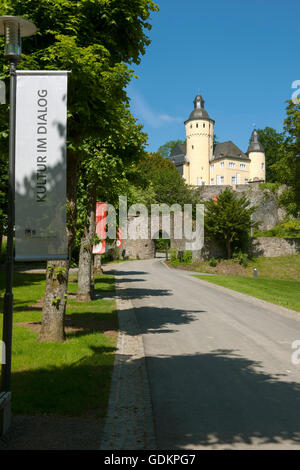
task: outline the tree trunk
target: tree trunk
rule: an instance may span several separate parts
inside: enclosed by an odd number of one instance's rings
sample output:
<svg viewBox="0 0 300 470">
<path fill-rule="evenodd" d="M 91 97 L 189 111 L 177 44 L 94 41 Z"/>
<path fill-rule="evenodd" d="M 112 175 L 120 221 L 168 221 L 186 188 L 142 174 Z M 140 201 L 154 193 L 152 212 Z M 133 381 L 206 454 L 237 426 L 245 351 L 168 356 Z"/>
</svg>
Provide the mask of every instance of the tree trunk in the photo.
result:
<svg viewBox="0 0 300 470">
<path fill-rule="evenodd" d="M 64 341 L 65 337 L 64 324 L 64 320 L 66 308 L 68 283 L 69 265 L 76 233 L 76 198 L 77 176 L 78 156 L 73 152 L 68 152 L 67 159 L 67 226 L 68 250 L 69 260 L 61 261 L 47 261 L 46 284 L 42 315 L 42 324 L 39 336 L 39 341 L 55 341 L 59 342 Z"/>
<path fill-rule="evenodd" d="M 53 261 L 48 261 L 47 264 L 46 285 L 42 316 L 42 325 L 39 337 L 40 341 L 65 341 L 64 322 L 67 298 L 68 275 L 69 261 L 59 261 L 55 260 Z"/>
<path fill-rule="evenodd" d="M 101 255 L 97 254 L 99 255 L 94 255 L 94 274 L 103 274 L 103 272 L 101 262 Z"/>
<path fill-rule="evenodd" d="M 93 241 L 95 234 L 95 217 L 96 195 L 96 187 L 94 187 L 91 196 L 89 200 L 88 215 L 87 225 L 84 229 L 83 235 L 81 241 L 79 259 L 78 282 L 78 286 L 76 300 L 82 302 L 87 302 L 91 300 L 92 296 L 92 255 Z"/>
</svg>

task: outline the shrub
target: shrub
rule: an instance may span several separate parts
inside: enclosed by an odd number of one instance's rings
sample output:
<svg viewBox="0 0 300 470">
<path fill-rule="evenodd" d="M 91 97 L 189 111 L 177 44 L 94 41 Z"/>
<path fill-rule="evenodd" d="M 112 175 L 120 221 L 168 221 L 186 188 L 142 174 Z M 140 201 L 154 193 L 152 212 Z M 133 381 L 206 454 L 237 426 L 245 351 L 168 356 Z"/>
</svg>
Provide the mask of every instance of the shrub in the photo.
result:
<svg viewBox="0 0 300 470">
<path fill-rule="evenodd" d="M 277 193 L 281 185 L 281 183 L 276 182 L 274 183 L 261 183 L 259 184 L 259 188 L 263 190 L 266 189 L 273 193 Z"/>
<path fill-rule="evenodd" d="M 185 252 L 184 250 L 183 257 L 183 263 L 188 264 L 192 263 L 192 251 L 190 250 L 186 250 Z"/>
<path fill-rule="evenodd" d="M 170 256 L 170 260 L 171 262 L 175 262 L 177 259 L 177 249 L 175 248 L 171 248 L 169 251 Z"/>
<path fill-rule="evenodd" d="M 161 252 L 165 252 L 167 243 L 169 248 L 170 244 L 170 240 L 169 239 L 159 238 L 155 240 L 155 243 L 156 251 Z"/>
<path fill-rule="evenodd" d="M 291 220 L 281 223 L 274 227 L 268 230 L 262 231 L 255 231 L 254 234 L 255 237 L 269 237 L 290 238 L 290 237 L 295 238 L 300 237 L 300 220 L 298 219 L 293 219 L 295 220 Z"/>
<path fill-rule="evenodd" d="M 208 262 L 209 266 L 214 267 L 216 267 L 218 263 L 218 260 L 214 258 L 210 258 Z"/>
<path fill-rule="evenodd" d="M 245 253 L 241 253 L 239 257 L 239 264 L 243 266 L 243 267 L 247 267 L 249 262 L 249 258 L 247 254 Z"/>
<path fill-rule="evenodd" d="M 243 253 L 241 250 L 233 254 L 233 260 L 234 260 L 244 267 L 247 267 L 249 262 L 249 257 L 247 253 Z"/>
</svg>

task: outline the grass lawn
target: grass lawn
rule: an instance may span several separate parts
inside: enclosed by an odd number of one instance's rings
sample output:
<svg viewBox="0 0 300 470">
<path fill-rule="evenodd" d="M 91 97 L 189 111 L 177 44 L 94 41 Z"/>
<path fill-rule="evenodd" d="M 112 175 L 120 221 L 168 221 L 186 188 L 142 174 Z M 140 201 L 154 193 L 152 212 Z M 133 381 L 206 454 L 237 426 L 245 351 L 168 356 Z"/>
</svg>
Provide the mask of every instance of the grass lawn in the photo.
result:
<svg viewBox="0 0 300 470">
<path fill-rule="evenodd" d="M 107 404 L 117 336 L 117 318 L 114 300 L 97 299 L 87 303 L 77 303 L 73 295 L 76 291 L 77 283 L 74 275 L 70 276 L 69 289 L 69 297 L 66 316 L 66 341 L 62 343 L 38 342 L 38 335 L 41 319 L 41 298 L 44 294 L 45 274 L 14 273 L 14 316 L 12 373 L 13 413 L 34 415 L 38 414 L 100 417 L 104 416 Z M 112 276 L 102 275 L 95 278 L 95 293 L 114 290 L 114 280 Z M 4 273 L 0 273 L 0 294 L 3 298 L 4 288 Z M 2 328 L 2 313 L 0 319 L 0 331 Z"/>
<path fill-rule="evenodd" d="M 239 276 L 224 276 L 220 275 L 214 276 L 206 276 L 196 275 L 196 277 L 215 284 L 247 294 L 275 304 L 283 306 L 300 312 L 300 281 L 289 279 L 286 280 L 269 278 L 257 278 L 259 279 Z"/>
<path fill-rule="evenodd" d="M 196 263 L 184 264 L 175 263 L 175 267 L 205 273 L 215 274 L 215 276 L 195 276 L 201 279 L 265 300 L 300 312 L 300 254 L 276 257 L 262 257 L 250 259 L 246 267 L 240 265 L 238 261 L 228 260 L 222 260 L 214 267 L 209 265 L 209 261 L 204 261 Z M 254 266 L 257 268 L 258 278 L 254 280 L 253 273 Z"/>
<path fill-rule="evenodd" d="M 229 260 L 222 260 L 214 267 L 210 266 L 208 261 L 204 261 L 196 263 L 178 265 L 178 263 L 174 267 L 196 271 L 203 273 L 234 276 L 249 277 L 253 278 L 253 270 L 255 266 L 258 271 L 259 278 L 289 280 L 293 280 L 300 281 L 300 254 L 276 257 L 260 257 L 249 260 L 248 266 L 244 267 L 237 261 Z"/>
</svg>

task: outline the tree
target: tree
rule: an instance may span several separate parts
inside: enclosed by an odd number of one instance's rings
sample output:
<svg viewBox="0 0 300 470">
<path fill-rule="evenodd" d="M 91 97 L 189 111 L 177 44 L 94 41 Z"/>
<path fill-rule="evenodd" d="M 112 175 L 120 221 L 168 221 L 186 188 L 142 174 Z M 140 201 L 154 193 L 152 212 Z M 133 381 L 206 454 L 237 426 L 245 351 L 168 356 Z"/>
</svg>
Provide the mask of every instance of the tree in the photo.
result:
<svg viewBox="0 0 300 470">
<path fill-rule="evenodd" d="M 80 235 L 80 246 L 78 280 L 77 300 L 86 301 L 91 300 L 92 282 L 92 250 L 95 234 L 95 210 L 96 200 L 111 203 L 117 210 L 119 195 L 125 195 L 124 190 L 132 171 L 132 167 L 144 154 L 144 147 L 148 136 L 142 132 L 142 126 L 138 124 L 126 107 L 122 106 L 119 111 L 120 129 L 110 135 L 105 139 L 90 139 L 83 145 L 84 151 L 89 155 L 81 162 L 78 189 L 79 208 L 78 219 L 78 231 Z"/>
<path fill-rule="evenodd" d="M 266 127 L 263 129 L 259 129 L 257 130 L 259 137 L 259 139 L 264 149 L 266 160 L 266 181 L 269 183 L 273 183 L 278 181 L 278 176 L 274 164 L 279 161 L 282 156 L 284 152 L 284 145 L 285 136 L 284 132 L 278 132 L 274 129 L 270 127 Z"/>
<path fill-rule="evenodd" d="M 219 194 L 217 201 L 212 200 L 212 199 L 205 202 L 205 215 L 204 219 L 205 227 L 205 235 L 222 242 L 226 249 L 228 259 L 230 259 L 232 255 L 232 246 L 234 242 L 240 242 L 245 239 L 248 235 L 251 227 L 254 227 L 258 224 L 251 220 L 251 216 L 256 208 L 254 207 L 250 207 L 250 202 L 244 194 L 238 196 L 236 192 L 228 188 L 227 188 Z"/>
<path fill-rule="evenodd" d="M 288 214 L 297 217 L 300 212 L 300 103 L 295 103 L 290 99 L 287 103 L 287 116 L 284 122 L 284 127 L 285 139 L 282 146 L 282 152 L 279 158 L 273 166 L 278 181 L 283 184 L 285 184 L 289 187 L 280 195 L 278 202 L 287 210 Z"/>
<path fill-rule="evenodd" d="M 154 203 L 164 203 L 171 205 L 176 203 L 182 206 L 185 204 L 192 203 L 195 199 L 195 195 L 194 191 L 190 189 L 183 179 L 173 163 L 169 160 L 164 158 L 160 153 L 148 153 L 138 166 L 144 178 L 147 185 L 152 185 L 154 191 L 155 197 Z"/>
<path fill-rule="evenodd" d="M 157 153 L 159 153 L 163 158 L 167 158 L 178 143 L 181 144 L 185 144 L 185 142 L 186 141 L 178 139 L 180 140 L 172 140 L 167 142 L 163 145 L 158 148 Z"/>
<path fill-rule="evenodd" d="M 69 256 L 71 254 L 76 234 L 76 199 L 77 171 L 81 153 L 81 146 L 84 139 L 93 136 L 104 137 L 110 133 L 112 127 L 118 127 L 118 117 L 116 111 L 120 102 L 128 102 L 124 89 L 133 75 L 125 63 L 138 63 L 150 41 L 146 33 L 151 27 L 148 21 L 151 12 L 159 9 L 153 1 L 147 0 L 79 0 L 7 0 L 0 8 L 0 14 L 21 16 L 32 20 L 38 27 L 37 35 L 24 41 L 24 53 L 20 69 L 56 69 L 73 70 L 69 80 L 68 110 L 67 201 Z M 64 341 L 64 320 L 69 262 L 50 262 L 47 271 L 47 282 L 40 339 L 45 340 Z M 8 76 L 8 65 L 4 65 L 4 73 Z"/>
</svg>

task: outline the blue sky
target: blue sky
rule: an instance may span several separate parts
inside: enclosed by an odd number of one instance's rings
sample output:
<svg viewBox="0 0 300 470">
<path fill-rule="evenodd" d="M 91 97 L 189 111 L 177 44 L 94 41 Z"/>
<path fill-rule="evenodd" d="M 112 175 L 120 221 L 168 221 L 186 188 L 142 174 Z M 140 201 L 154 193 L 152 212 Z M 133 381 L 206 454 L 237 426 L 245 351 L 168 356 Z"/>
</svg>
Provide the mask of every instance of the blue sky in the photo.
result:
<svg viewBox="0 0 300 470">
<path fill-rule="evenodd" d="M 300 2 L 296 0 L 216 0 L 212 1 L 196 0 L 159 0 L 160 12 L 152 14 L 151 43 L 142 59 L 141 64 L 133 68 L 139 78 L 132 81 L 128 88 L 128 94 L 131 100 L 131 110 L 149 136 L 148 151 L 156 151 L 159 146 L 170 140 L 185 139 L 184 122 L 188 117 L 193 108 L 193 100 L 199 89 L 205 101 L 205 107 L 211 118 L 215 120 L 215 132 L 219 141 L 231 140 L 243 150 L 247 150 L 249 138 L 255 123 L 257 128 L 269 126 L 281 132 L 286 108 L 285 100 L 290 99 L 293 92 L 292 83 L 300 78 Z"/>
</svg>

